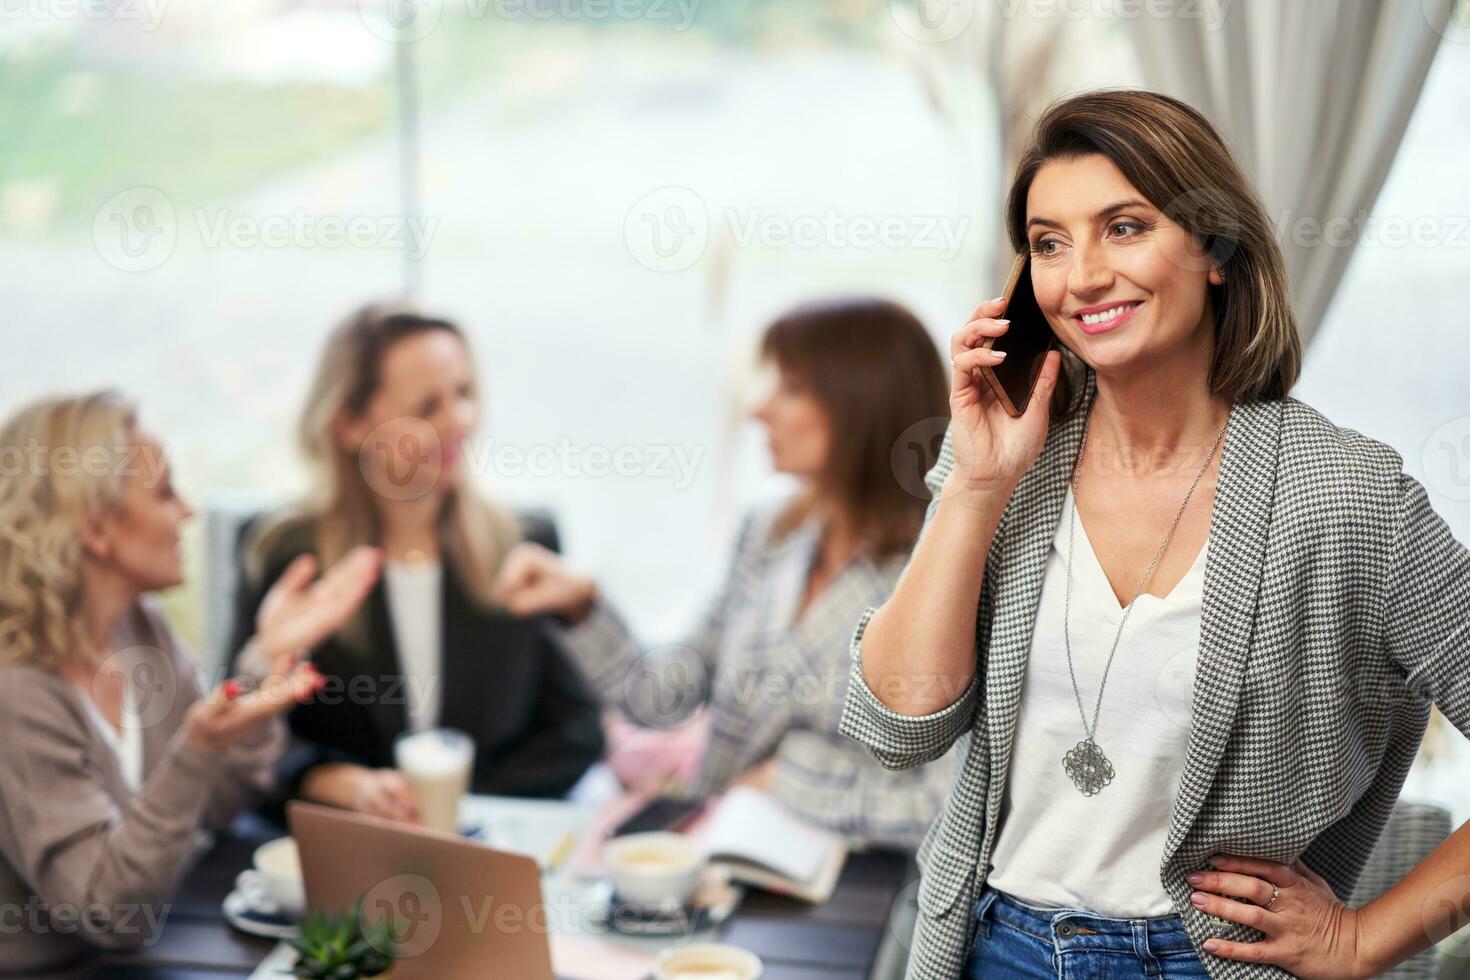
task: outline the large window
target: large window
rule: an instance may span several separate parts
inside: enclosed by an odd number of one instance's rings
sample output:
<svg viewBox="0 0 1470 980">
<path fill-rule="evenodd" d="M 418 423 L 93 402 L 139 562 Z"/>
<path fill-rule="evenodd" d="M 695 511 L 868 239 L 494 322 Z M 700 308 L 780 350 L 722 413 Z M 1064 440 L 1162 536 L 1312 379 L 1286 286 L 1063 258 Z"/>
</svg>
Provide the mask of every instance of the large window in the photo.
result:
<svg viewBox="0 0 1470 980">
<path fill-rule="evenodd" d="M 145 419 L 172 447 L 180 485 L 203 509 L 241 494 L 279 501 L 300 489 L 291 428 L 318 345 L 333 322 L 357 303 L 406 291 L 468 327 L 488 386 L 487 424 L 470 457 L 484 483 L 514 502 L 552 507 L 572 556 L 596 572 L 651 640 L 667 636 L 700 605 L 721 574 L 729 531 L 740 508 L 789 489 L 768 471 L 763 442 L 739 416 L 744 366 L 763 325 L 797 300 L 840 293 L 883 293 L 913 306 L 941 346 L 990 285 L 999 214 L 997 163 L 984 151 L 998 114 L 979 97 L 962 123 L 936 110 L 933 87 L 886 2 L 725 3 L 667 0 L 461 0 L 457 2 L 140 0 L 112 7 L 12 4 L 0 35 L 0 252 L 5 270 L 4 411 L 43 392 L 115 384 L 140 397 Z M 1470 539 L 1470 404 L 1462 381 L 1466 318 L 1456 297 L 1470 259 L 1470 189 L 1462 177 L 1470 146 L 1470 46 L 1455 35 L 1443 45 L 1391 176 L 1295 393 L 1337 421 L 1395 445 L 1462 540 Z M 184 635 L 201 642 L 204 563 L 196 534 L 190 587 L 169 598 Z M 1090 84 L 1117 80 L 1110 55 L 1085 65 Z M 1433 219 L 1429 238 L 1395 237 L 1421 215 Z M 1117 51 L 1116 28 L 1099 36 Z"/>
</svg>

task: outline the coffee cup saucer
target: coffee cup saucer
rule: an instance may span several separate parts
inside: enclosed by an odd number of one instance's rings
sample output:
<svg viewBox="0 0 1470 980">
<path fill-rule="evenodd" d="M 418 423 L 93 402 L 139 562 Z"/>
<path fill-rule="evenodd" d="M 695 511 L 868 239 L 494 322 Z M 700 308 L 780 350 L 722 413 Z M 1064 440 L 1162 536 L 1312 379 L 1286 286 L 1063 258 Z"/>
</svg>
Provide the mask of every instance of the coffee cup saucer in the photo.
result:
<svg viewBox="0 0 1470 980">
<path fill-rule="evenodd" d="M 744 888 L 723 881 L 702 883 L 700 889 L 689 902 L 651 906 L 622 900 L 610 881 L 603 884 L 598 900 L 607 910 L 607 929 L 620 934 L 644 936 L 662 936 L 687 935 L 722 923 L 732 915 L 744 894 Z"/>
<path fill-rule="evenodd" d="M 242 932 L 263 938 L 280 939 L 294 938 L 300 934 L 297 923 L 285 914 L 250 872 L 240 874 L 236 886 L 224 900 L 222 907 L 224 917 L 231 926 Z"/>
</svg>

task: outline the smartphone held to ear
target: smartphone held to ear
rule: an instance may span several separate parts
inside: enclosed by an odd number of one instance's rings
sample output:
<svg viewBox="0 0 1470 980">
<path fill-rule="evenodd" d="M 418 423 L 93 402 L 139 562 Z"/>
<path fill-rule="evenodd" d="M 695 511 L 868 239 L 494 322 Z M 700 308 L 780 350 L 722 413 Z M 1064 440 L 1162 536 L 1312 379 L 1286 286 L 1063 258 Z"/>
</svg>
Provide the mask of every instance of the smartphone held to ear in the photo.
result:
<svg viewBox="0 0 1470 980">
<path fill-rule="evenodd" d="M 1037 303 L 1032 287 L 1029 266 L 1029 254 L 1017 254 L 1002 295 L 1007 299 L 1004 317 L 1010 321 L 1007 331 L 999 337 L 986 337 L 981 346 L 1006 352 L 1006 358 L 997 364 L 978 368 L 979 372 L 1010 416 L 1019 417 L 1026 411 L 1046 356 L 1056 343 L 1055 335 Z"/>
</svg>

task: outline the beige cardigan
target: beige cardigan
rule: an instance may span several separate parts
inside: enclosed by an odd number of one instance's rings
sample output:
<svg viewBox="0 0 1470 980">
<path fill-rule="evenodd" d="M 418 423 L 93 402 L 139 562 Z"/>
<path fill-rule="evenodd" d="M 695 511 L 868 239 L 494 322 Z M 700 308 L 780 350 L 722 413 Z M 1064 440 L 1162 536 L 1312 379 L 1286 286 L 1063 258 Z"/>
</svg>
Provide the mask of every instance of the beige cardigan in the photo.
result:
<svg viewBox="0 0 1470 980">
<path fill-rule="evenodd" d="M 153 943 L 168 914 L 170 893 L 193 855 L 198 828 L 221 826 L 268 786 L 274 762 L 285 747 L 285 725 L 276 718 L 257 736 L 219 755 L 188 744 L 181 728 L 186 709 L 201 696 L 196 663 L 179 646 L 158 610 L 142 601 L 126 614 L 114 636 L 115 649 L 137 655 L 134 679 L 152 691 L 138 712 L 143 744 L 143 782 L 135 796 L 127 789 L 116 755 L 88 712 L 82 691 L 52 672 L 29 667 L 0 667 L 0 974 L 34 975 L 87 957 L 101 948 L 127 948 Z"/>
</svg>

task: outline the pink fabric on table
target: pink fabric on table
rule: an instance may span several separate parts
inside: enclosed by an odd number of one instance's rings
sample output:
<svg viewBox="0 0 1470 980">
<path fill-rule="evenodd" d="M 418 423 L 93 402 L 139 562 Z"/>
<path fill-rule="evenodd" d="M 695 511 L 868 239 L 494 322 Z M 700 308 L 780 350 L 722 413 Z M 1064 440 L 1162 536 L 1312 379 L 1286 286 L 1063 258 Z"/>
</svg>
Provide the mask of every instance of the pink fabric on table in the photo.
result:
<svg viewBox="0 0 1470 980">
<path fill-rule="evenodd" d="M 608 744 L 607 761 L 625 788 L 635 791 L 654 792 L 691 786 L 699 772 L 708 738 L 711 717 L 708 711 L 701 709 L 689 722 L 675 729 L 663 730 L 643 728 L 612 712 L 604 719 Z"/>
</svg>

